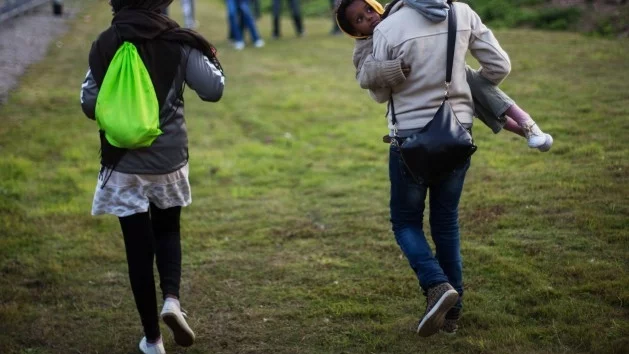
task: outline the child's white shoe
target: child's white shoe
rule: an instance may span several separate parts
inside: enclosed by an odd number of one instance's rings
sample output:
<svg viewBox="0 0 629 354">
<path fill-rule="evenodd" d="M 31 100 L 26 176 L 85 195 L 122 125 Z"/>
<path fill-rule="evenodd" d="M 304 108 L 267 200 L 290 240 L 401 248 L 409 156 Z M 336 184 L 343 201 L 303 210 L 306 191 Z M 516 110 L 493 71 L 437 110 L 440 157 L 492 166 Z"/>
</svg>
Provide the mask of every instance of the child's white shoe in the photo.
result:
<svg viewBox="0 0 629 354">
<path fill-rule="evenodd" d="M 264 40 L 260 39 L 259 39 L 254 42 L 254 47 L 256 48 L 260 48 L 264 46 L 265 44 Z"/>
<path fill-rule="evenodd" d="M 187 316 L 180 308 L 179 302 L 173 299 L 167 298 L 160 315 L 162 319 L 170 329 L 174 337 L 175 342 L 179 345 L 185 347 L 191 346 L 194 342 L 195 338 L 195 334 L 188 325 L 185 319 Z"/>
<path fill-rule="evenodd" d="M 150 346 L 148 345 L 146 337 L 143 337 L 139 344 L 139 348 L 142 353 L 147 354 L 166 354 L 163 344 L 161 340 L 155 345 Z"/>
<path fill-rule="evenodd" d="M 532 148 L 536 148 L 543 152 L 549 151 L 553 143 L 553 139 L 552 136 L 541 131 L 535 122 L 529 125 L 522 127 L 529 147 Z"/>
<path fill-rule="evenodd" d="M 553 139 L 551 135 L 545 133 L 545 138 L 546 138 L 544 143 L 538 147 L 537 148 L 538 150 L 542 152 L 546 152 L 549 151 L 552 146 L 553 142 Z"/>
</svg>

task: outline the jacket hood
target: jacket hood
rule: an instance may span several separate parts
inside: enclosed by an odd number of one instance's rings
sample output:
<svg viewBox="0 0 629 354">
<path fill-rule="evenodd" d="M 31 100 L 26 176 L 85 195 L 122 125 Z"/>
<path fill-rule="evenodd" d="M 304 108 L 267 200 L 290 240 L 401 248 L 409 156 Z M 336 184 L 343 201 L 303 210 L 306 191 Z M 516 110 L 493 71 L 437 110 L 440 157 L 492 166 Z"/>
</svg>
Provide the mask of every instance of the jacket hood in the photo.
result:
<svg viewBox="0 0 629 354">
<path fill-rule="evenodd" d="M 344 1 L 340 0 L 335 8 L 335 18 L 339 28 L 345 33 L 349 36 L 356 39 L 364 39 L 370 36 L 356 36 L 350 33 L 352 30 L 351 28 L 347 28 L 347 23 L 343 19 L 339 20 L 340 16 L 346 16 L 344 11 L 339 12 L 340 5 L 342 5 Z M 383 6 L 379 2 L 375 0 L 362 0 L 371 6 L 379 15 L 383 14 L 385 10 Z"/>
<path fill-rule="evenodd" d="M 433 22 L 440 22 L 444 21 L 447 17 L 449 6 L 445 0 L 402 0 L 405 5 L 414 9 L 428 19 Z"/>
</svg>

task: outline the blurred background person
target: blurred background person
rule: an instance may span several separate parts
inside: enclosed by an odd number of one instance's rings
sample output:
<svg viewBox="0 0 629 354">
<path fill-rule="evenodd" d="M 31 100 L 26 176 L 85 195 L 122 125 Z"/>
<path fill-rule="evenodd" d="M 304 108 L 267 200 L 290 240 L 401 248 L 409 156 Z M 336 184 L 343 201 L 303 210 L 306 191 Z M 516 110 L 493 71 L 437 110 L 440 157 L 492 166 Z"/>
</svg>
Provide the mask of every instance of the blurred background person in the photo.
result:
<svg viewBox="0 0 629 354">
<path fill-rule="evenodd" d="M 244 31 L 240 28 L 248 29 L 253 43 L 254 47 L 258 48 L 264 46 L 264 42 L 257 29 L 256 23 L 249 6 L 249 0 L 226 0 L 230 37 L 236 50 L 241 50 L 245 48 Z"/>
<path fill-rule="evenodd" d="M 330 8 L 332 11 L 332 29 L 330 30 L 330 34 L 333 35 L 338 35 L 342 33 L 340 29 L 336 20 L 336 16 L 334 11 L 335 7 L 335 0 L 330 0 Z"/>
<path fill-rule="evenodd" d="M 293 20 L 296 33 L 298 37 L 302 37 L 304 33 L 303 22 L 300 6 L 299 0 L 288 0 Z M 272 6 L 273 24 L 273 38 L 277 39 L 281 37 L 280 20 L 280 16 L 282 9 L 282 0 L 273 0 Z"/>
<path fill-rule="evenodd" d="M 256 21 L 261 17 L 261 13 L 260 2 L 259 0 L 250 0 L 250 8 L 254 17 Z M 244 33 L 245 29 L 242 12 L 239 8 L 237 11 L 238 13 L 237 17 L 238 25 L 242 33 Z M 228 40 L 234 43 L 234 35 L 231 30 L 231 27 L 228 21 Z"/>
<path fill-rule="evenodd" d="M 194 0 L 180 0 L 184 21 L 184 27 L 192 29 L 195 29 L 198 25 L 195 19 Z M 168 6 L 163 12 L 165 15 L 169 15 Z"/>
<path fill-rule="evenodd" d="M 260 0 L 249 0 L 251 5 L 252 10 L 252 14 L 253 14 L 256 20 L 258 20 L 261 16 L 261 9 Z"/>
</svg>

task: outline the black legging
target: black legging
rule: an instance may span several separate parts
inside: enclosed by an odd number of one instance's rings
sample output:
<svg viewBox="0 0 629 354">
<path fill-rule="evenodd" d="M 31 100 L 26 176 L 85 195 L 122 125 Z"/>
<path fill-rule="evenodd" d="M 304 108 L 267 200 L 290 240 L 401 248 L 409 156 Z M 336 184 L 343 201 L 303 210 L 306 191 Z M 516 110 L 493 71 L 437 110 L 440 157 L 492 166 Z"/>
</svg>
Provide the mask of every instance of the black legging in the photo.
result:
<svg viewBox="0 0 629 354">
<path fill-rule="evenodd" d="M 179 297 L 181 269 L 180 219 L 181 207 L 175 207 L 167 209 L 160 209 L 151 203 L 149 212 L 141 213 L 119 218 L 124 238 L 131 286 L 137 308 L 140 315 L 145 334 L 149 342 L 160 337 L 157 309 L 157 304 L 153 268 L 153 260 L 155 254 L 160 281 L 160 287 L 164 298 L 168 295 Z"/>
</svg>

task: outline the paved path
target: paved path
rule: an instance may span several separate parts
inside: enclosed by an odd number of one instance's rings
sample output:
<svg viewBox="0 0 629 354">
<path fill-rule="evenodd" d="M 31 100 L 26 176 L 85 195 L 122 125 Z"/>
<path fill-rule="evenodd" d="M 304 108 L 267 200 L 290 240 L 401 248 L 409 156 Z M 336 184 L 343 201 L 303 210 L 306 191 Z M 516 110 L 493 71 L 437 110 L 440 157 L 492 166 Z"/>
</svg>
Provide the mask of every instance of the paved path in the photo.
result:
<svg viewBox="0 0 629 354">
<path fill-rule="evenodd" d="M 29 12 L 0 23 L 0 104 L 4 103 L 10 90 L 16 86 L 20 77 L 29 65 L 42 59 L 45 55 L 50 45 L 54 45 L 54 40 L 67 30 L 67 21 L 76 13 L 76 9 L 65 6 L 63 16 L 53 16 L 51 6 L 43 5 Z"/>
</svg>

